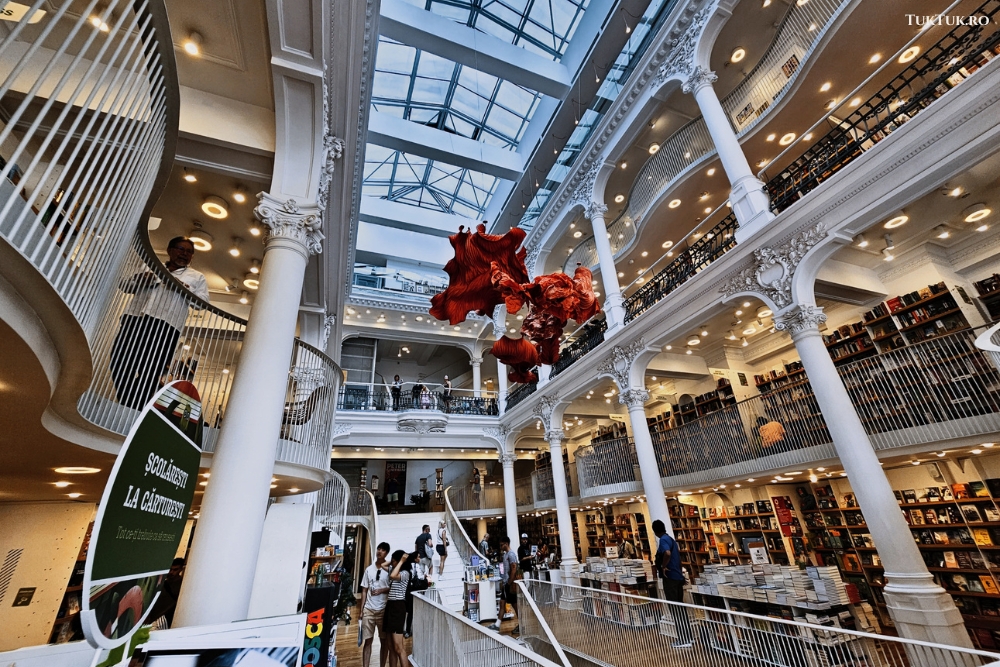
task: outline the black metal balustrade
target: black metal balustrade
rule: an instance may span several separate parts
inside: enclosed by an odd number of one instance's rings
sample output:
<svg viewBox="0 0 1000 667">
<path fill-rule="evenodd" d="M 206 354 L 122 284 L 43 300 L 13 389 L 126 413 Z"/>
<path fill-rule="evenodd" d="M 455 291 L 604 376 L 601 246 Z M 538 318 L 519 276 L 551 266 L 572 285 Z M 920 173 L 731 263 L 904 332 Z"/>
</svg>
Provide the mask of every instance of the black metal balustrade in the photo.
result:
<svg viewBox="0 0 1000 667">
<path fill-rule="evenodd" d="M 986 25 L 958 25 L 915 59 L 888 83 L 851 113 L 776 176 L 766 182 L 771 208 L 776 214 L 786 209 L 912 118 L 991 59 L 997 55 L 994 49 L 1000 42 L 1000 0 L 989 0 L 968 15 L 972 17 L 989 17 Z"/>
<path fill-rule="evenodd" d="M 346 383 L 340 390 L 337 407 L 341 410 L 352 411 L 374 411 L 397 412 L 416 410 L 430 410 L 453 414 L 492 416 L 499 416 L 497 399 L 493 397 L 458 394 L 454 389 L 448 398 L 441 391 L 425 391 L 414 393 L 412 388 L 404 385 L 397 397 L 393 397 L 391 389 L 383 385 L 359 384 Z"/>
<path fill-rule="evenodd" d="M 511 409 L 537 390 L 537 383 L 522 383 L 513 385 L 508 392 L 506 402 L 506 411 Z"/>
<path fill-rule="evenodd" d="M 553 366 L 550 377 L 557 375 L 604 341 L 604 337 L 607 330 L 607 319 L 591 320 L 583 326 L 580 334 L 575 340 L 560 351 L 560 357 Z"/>
<path fill-rule="evenodd" d="M 678 257 L 624 301 L 625 323 L 633 320 L 730 250 L 736 245 L 735 234 L 738 224 L 735 214 L 730 213 L 720 222 L 687 248 L 679 253 Z"/>
</svg>

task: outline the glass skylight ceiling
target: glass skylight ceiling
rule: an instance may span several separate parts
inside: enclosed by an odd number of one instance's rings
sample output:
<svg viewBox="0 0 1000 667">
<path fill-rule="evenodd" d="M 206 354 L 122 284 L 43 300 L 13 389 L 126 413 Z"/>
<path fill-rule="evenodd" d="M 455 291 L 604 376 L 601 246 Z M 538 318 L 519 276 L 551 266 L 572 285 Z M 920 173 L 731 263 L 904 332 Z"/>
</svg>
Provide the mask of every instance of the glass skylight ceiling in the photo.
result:
<svg viewBox="0 0 1000 667">
<path fill-rule="evenodd" d="M 540 99 L 540 94 L 443 58 L 385 38 L 380 38 L 372 94 L 373 109 L 499 147 L 515 150 Z"/>
<path fill-rule="evenodd" d="M 527 231 L 531 229 L 558 185 L 563 181 L 595 127 L 622 90 L 635 65 L 648 47 L 651 35 L 655 33 L 655 29 L 678 0 L 652 0 L 630 35 L 620 54 L 608 72 L 589 108 L 583 114 L 566 144 L 517 225 Z"/>
<path fill-rule="evenodd" d="M 498 178 L 468 169 L 453 166 L 418 156 L 370 144 L 366 148 L 363 194 L 446 213 L 452 213 L 471 218 L 480 218 L 497 186 Z"/>
<path fill-rule="evenodd" d="M 403 0 L 411 4 L 446 17 L 553 60 L 560 60 L 588 4 L 587 0 Z"/>
</svg>

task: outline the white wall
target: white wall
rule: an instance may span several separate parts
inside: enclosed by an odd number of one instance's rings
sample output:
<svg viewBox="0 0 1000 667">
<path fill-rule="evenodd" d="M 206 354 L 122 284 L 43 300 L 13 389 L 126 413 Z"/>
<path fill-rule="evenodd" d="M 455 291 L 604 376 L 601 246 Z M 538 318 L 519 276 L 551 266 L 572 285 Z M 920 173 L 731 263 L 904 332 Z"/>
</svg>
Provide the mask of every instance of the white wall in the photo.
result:
<svg viewBox="0 0 1000 667">
<path fill-rule="evenodd" d="M 0 598 L 0 651 L 47 643 L 88 526 L 94 515 L 95 507 L 90 503 L 57 502 L 53 503 L 0 503 L 0 566 L 11 556 L 11 551 L 22 550 L 5 593 Z M 20 588 L 36 588 L 29 606 L 12 607 L 14 597 Z"/>
</svg>

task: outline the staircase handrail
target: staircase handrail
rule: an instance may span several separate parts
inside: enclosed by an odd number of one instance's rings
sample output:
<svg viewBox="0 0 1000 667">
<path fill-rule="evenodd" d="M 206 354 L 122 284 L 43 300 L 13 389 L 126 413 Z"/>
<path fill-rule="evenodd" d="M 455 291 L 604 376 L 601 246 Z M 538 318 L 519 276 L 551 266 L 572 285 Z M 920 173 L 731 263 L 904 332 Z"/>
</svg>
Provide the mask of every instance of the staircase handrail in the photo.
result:
<svg viewBox="0 0 1000 667">
<path fill-rule="evenodd" d="M 448 486 L 445 490 L 444 494 L 445 508 L 445 518 L 448 531 L 465 565 L 471 565 L 471 557 L 477 555 L 482 562 L 487 562 L 487 560 L 478 550 L 462 527 L 455 513 L 448 496 L 452 486 Z"/>
</svg>

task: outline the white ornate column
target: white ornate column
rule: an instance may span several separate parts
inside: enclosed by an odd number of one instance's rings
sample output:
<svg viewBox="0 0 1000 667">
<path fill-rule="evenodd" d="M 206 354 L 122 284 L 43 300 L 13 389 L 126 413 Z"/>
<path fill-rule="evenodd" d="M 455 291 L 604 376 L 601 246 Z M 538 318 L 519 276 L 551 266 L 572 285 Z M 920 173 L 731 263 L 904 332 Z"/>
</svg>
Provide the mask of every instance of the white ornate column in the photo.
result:
<svg viewBox="0 0 1000 667">
<path fill-rule="evenodd" d="M 624 325 L 625 312 L 613 253 L 608 235 L 605 219 L 608 207 L 602 203 L 590 202 L 585 209 L 585 216 L 591 221 L 604 290 L 604 299 L 602 305 L 608 321 L 608 329 L 609 333 Z"/>
<path fill-rule="evenodd" d="M 763 228 L 774 216 L 769 207 L 769 199 L 763 184 L 752 171 L 735 133 L 712 85 L 717 79 L 715 73 L 699 65 L 694 68 L 689 77 L 682 85 L 683 92 L 693 94 L 701 112 L 731 186 L 730 202 L 742 231 L 737 231 L 737 241 L 742 243 L 744 238 Z"/>
<path fill-rule="evenodd" d="M 599 373 L 612 377 L 619 388 L 619 402 L 626 406 L 636 452 L 636 456 L 651 521 L 662 520 L 669 535 L 673 533 L 655 450 L 648 427 L 644 406 L 649 397 L 648 391 L 643 387 L 633 387 L 632 368 L 639 356 L 645 348 L 644 342 L 641 338 L 625 346 L 612 347 L 611 356 L 598 366 Z M 635 374 L 642 378 L 642 372 Z"/>
<path fill-rule="evenodd" d="M 472 383 L 473 385 L 474 397 L 478 398 L 481 397 L 482 385 L 481 370 L 481 366 L 483 359 L 480 357 L 475 357 L 469 362 L 472 367 L 473 377 Z"/>
<path fill-rule="evenodd" d="M 507 535 L 511 540 L 511 545 L 518 544 L 520 534 L 518 521 L 514 469 L 514 464 L 517 455 L 513 453 L 501 453 L 498 458 L 502 466 L 506 525 L 507 523 Z"/>
<path fill-rule="evenodd" d="M 886 585 L 883 591 L 889 611 L 901 635 L 908 638 L 967 647 L 972 647 L 962 619 L 951 597 L 935 583 L 924 562 L 858 414 L 823 342 L 819 325 L 827 319 L 821 308 L 807 303 L 793 306 L 774 318 L 776 328 L 789 333 L 793 340 L 840 459 L 863 513 L 884 568 Z"/>
<path fill-rule="evenodd" d="M 562 566 L 564 570 L 572 570 L 577 568 L 578 562 L 576 554 L 573 529 L 569 501 L 565 470 L 563 463 L 563 453 L 562 442 L 565 436 L 563 429 L 548 429 L 545 434 L 545 439 L 549 443 L 552 466 L 552 476 L 556 508 Z"/>
<path fill-rule="evenodd" d="M 280 200 L 261 192 L 255 214 L 267 231 L 259 288 L 246 328 L 239 360 L 211 467 L 212 473 L 201 504 L 201 513 L 186 571 L 185 579 L 174 622 L 177 627 L 231 622 L 246 619 L 266 510 L 282 418 L 299 304 L 308 256 L 321 251 L 321 219 L 316 206 L 300 207 L 293 199 Z"/>
</svg>

